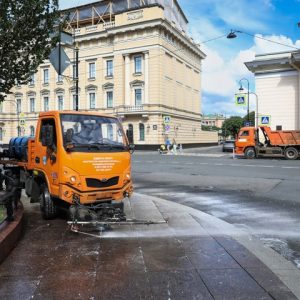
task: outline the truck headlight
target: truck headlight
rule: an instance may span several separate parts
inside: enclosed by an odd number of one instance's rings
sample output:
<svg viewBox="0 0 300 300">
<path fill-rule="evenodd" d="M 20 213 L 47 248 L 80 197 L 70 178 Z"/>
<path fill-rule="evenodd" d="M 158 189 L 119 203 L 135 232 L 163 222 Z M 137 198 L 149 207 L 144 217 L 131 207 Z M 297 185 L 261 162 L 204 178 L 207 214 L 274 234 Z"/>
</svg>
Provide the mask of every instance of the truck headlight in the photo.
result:
<svg viewBox="0 0 300 300">
<path fill-rule="evenodd" d="M 68 183 L 73 185 L 76 184 L 80 184 L 80 176 L 73 170 L 67 167 L 63 167 L 64 180 Z"/>
</svg>

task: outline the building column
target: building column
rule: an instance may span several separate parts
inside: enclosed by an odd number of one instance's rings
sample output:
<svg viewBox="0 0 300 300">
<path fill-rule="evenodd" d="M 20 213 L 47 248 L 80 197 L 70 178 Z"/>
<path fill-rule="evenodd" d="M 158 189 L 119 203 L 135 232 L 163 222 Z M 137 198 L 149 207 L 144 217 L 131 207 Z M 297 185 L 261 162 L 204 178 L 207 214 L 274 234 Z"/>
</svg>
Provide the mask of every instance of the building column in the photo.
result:
<svg viewBox="0 0 300 300">
<path fill-rule="evenodd" d="M 130 58 L 129 54 L 126 54 L 124 55 L 125 59 L 125 83 L 124 81 L 125 87 L 125 104 L 126 106 L 130 106 L 131 105 L 130 96 L 130 62 Z"/>
<path fill-rule="evenodd" d="M 147 104 L 149 103 L 149 52 L 144 52 L 144 80 L 145 84 L 144 85 L 144 103 Z"/>
</svg>

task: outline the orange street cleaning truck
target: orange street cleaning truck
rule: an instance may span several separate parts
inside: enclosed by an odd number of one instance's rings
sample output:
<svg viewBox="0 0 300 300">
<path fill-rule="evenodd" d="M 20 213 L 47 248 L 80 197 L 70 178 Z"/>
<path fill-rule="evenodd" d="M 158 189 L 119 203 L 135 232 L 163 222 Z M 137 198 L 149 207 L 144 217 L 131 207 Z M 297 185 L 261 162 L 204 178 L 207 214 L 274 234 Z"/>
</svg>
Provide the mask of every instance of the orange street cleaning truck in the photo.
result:
<svg viewBox="0 0 300 300">
<path fill-rule="evenodd" d="M 249 159 L 260 157 L 284 157 L 290 160 L 295 160 L 299 157 L 300 151 L 300 130 L 272 131 L 270 127 L 263 126 L 258 128 L 252 127 L 245 127 L 241 128 L 237 136 L 235 143 L 235 153 Z"/>
<path fill-rule="evenodd" d="M 19 191 L 24 188 L 27 195 L 31 198 L 31 202 L 40 202 L 40 207 L 44 218 L 48 219 L 56 217 L 59 208 L 65 208 L 69 209 L 72 219 L 90 219 L 92 210 L 94 217 L 108 216 L 111 218 L 116 216 L 123 217 L 123 199 L 130 196 L 133 191 L 131 176 L 131 153 L 134 147 L 128 144 L 128 140 L 120 123 L 117 118 L 94 113 L 86 112 L 48 111 L 39 114 L 35 138 L 22 137 L 12 138 L 7 149 L 2 152 L 1 163 L 5 172 L 2 178 L 14 184 Z"/>
</svg>

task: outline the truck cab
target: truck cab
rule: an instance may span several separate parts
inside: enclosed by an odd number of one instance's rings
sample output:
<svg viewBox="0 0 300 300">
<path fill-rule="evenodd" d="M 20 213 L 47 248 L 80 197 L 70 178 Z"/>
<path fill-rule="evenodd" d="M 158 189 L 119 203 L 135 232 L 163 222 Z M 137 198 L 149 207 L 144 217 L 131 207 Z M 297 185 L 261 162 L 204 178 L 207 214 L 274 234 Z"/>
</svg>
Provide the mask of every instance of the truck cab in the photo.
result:
<svg viewBox="0 0 300 300">
<path fill-rule="evenodd" d="M 27 192 L 35 202 L 38 198 L 41 204 L 41 209 L 46 219 L 56 216 L 58 202 L 68 205 L 74 204 L 87 205 L 102 203 L 120 202 L 123 198 L 131 195 L 133 191 L 131 176 L 131 149 L 123 129 L 117 118 L 89 112 L 59 111 L 42 112 L 39 117 L 35 139 L 28 142 L 28 171 L 32 170 L 32 176 L 28 176 L 34 182 L 27 184 Z"/>
</svg>

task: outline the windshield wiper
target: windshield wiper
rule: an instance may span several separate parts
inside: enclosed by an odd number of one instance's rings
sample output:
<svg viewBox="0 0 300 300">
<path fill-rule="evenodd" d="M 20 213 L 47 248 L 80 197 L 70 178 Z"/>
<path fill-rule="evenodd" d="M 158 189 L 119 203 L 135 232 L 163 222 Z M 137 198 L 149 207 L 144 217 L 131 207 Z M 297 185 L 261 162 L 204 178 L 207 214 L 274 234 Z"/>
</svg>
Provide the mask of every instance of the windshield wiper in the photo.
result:
<svg viewBox="0 0 300 300">
<path fill-rule="evenodd" d="M 96 144 L 98 143 L 93 143 L 89 144 L 89 143 L 84 144 L 80 143 L 72 143 L 71 146 L 72 144 L 73 148 L 80 147 L 89 148 L 87 149 L 95 148 L 99 150 L 101 149 L 100 145 Z"/>
<path fill-rule="evenodd" d="M 124 145 L 109 143 L 99 142 L 97 143 L 93 143 L 90 145 L 94 145 L 108 147 L 111 149 L 125 149 L 125 146 Z"/>
</svg>

